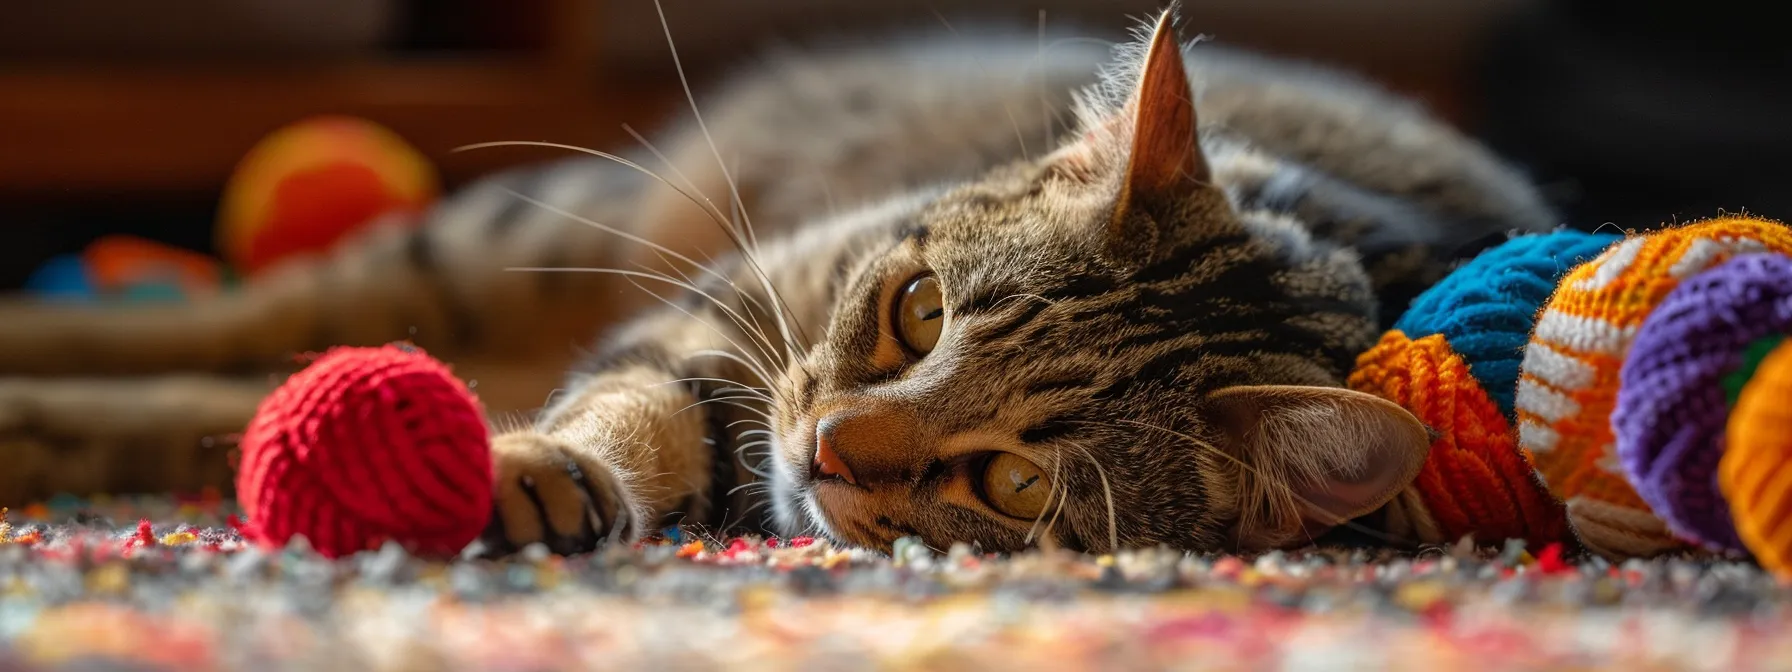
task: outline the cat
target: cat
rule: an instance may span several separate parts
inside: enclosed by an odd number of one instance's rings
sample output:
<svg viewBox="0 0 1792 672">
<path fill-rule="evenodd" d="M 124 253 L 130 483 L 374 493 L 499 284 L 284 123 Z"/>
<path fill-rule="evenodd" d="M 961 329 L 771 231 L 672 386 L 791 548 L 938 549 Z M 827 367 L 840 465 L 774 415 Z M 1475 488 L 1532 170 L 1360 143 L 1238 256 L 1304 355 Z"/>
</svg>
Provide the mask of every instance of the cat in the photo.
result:
<svg viewBox="0 0 1792 672">
<path fill-rule="evenodd" d="M 472 380 L 515 380 L 513 390 L 476 389 L 500 410 L 538 405 L 545 377 L 571 371 L 530 419 L 494 418 L 495 509 L 485 541 L 502 552 L 539 542 L 562 554 L 638 537 L 669 521 L 822 535 L 844 545 L 887 549 L 901 536 L 941 549 L 960 540 L 997 552 L 1041 544 L 1092 552 L 1156 545 L 1195 550 L 1291 547 L 1386 507 L 1414 478 L 1431 443 L 1427 428 L 1395 404 L 1341 388 L 1344 374 L 1406 300 L 1465 256 L 1509 233 L 1548 230 L 1556 217 L 1520 173 L 1415 104 L 1341 72 L 1181 40 L 1168 9 L 1113 50 L 1076 42 L 1051 45 L 991 32 L 773 59 L 734 78 L 658 146 L 636 156 L 581 159 L 504 173 L 467 188 L 410 226 L 384 226 L 327 257 L 291 264 L 239 294 L 185 304 L 102 311 L 13 304 L 0 313 L 0 445 L 11 463 L 0 492 L 8 502 L 58 489 L 167 489 L 228 482 L 227 448 L 205 438 L 239 429 L 273 381 L 264 371 L 295 352 L 409 338 Z M 598 347 L 579 357 L 566 344 L 597 335 Z"/>
</svg>

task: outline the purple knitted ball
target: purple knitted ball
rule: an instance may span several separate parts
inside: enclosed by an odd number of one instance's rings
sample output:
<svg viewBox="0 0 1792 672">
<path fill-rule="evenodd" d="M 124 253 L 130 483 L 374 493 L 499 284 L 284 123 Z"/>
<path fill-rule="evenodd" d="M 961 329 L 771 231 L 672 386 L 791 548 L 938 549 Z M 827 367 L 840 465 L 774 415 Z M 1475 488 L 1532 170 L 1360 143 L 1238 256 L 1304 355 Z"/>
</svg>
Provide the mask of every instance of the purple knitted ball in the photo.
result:
<svg viewBox="0 0 1792 672">
<path fill-rule="evenodd" d="M 1715 550 L 1744 550 L 1716 481 L 1716 469 L 1723 452 L 1729 406 L 1722 380 L 1745 366 L 1745 350 L 1756 340 L 1792 331 L 1792 259 L 1776 254 L 1742 255 L 1682 282 L 1649 314 L 1638 333 L 1620 373 L 1620 386 L 1612 419 L 1618 457 L 1634 488 L 1677 535 Z"/>
</svg>

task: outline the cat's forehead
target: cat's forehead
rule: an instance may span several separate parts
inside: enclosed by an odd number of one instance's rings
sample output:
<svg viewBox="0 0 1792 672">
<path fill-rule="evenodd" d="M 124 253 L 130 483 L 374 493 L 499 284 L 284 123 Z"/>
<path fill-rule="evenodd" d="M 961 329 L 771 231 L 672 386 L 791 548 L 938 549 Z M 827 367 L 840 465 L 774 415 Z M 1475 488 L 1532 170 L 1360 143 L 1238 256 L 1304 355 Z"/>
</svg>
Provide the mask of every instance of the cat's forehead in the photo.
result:
<svg viewBox="0 0 1792 672">
<path fill-rule="evenodd" d="M 930 238 L 943 243 L 930 251 L 941 257 L 957 256 L 972 264 L 993 254 L 998 259 L 1020 252 L 1042 256 L 1035 261 L 1045 263 L 1057 259 L 1091 255 L 1099 249 L 1094 234 L 1111 204 L 1082 190 L 1072 190 L 1046 179 L 1038 168 L 1023 164 L 994 172 L 983 179 L 945 191 L 916 215 L 916 221 L 928 230 Z"/>
</svg>

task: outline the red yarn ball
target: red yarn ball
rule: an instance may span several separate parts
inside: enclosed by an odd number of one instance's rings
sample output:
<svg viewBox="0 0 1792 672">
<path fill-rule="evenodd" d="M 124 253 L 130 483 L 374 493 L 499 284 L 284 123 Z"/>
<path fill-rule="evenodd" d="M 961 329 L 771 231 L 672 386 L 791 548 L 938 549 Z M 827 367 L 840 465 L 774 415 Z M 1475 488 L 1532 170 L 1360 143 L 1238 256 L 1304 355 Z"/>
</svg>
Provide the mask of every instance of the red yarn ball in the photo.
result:
<svg viewBox="0 0 1792 672">
<path fill-rule="evenodd" d="M 480 534 L 492 509 L 492 471 L 486 426 L 474 396 L 443 364 L 414 348 L 335 348 L 288 380 L 262 403 L 244 435 L 237 484 L 239 500 L 249 518 L 244 536 L 265 546 L 285 546 L 293 536 L 303 535 L 318 553 L 335 558 L 373 548 L 391 539 L 422 555 L 446 555 L 458 552 Z"/>
</svg>

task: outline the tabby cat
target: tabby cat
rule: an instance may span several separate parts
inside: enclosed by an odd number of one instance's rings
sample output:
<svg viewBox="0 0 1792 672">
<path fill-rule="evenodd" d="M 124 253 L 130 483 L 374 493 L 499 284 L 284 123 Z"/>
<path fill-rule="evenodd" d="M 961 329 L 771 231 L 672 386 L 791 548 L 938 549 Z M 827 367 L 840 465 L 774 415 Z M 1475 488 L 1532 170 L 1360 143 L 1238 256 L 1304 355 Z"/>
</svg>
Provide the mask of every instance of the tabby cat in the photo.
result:
<svg viewBox="0 0 1792 672">
<path fill-rule="evenodd" d="M 1457 259 L 1506 233 L 1550 228 L 1554 217 L 1524 180 L 1482 148 L 1410 103 L 1337 73 L 1179 41 L 1168 11 L 1130 43 L 1109 49 L 990 33 L 911 41 L 848 52 L 779 57 L 733 80 L 658 149 L 616 160 L 592 158 L 506 173 L 470 187 L 411 227 L 385 227 L 328 257 L 294 264 L 238 295 L 180 305 L 105 310 L 9 305 L 0 316 L 0 444 L 8 456 L 0 493 L 8 503 L 62 489 L 181 488 L 228 481 L 227 446 L 205 438 L 239 429 L 292 352 L 409 338 L 485 385 L 476 390 L 500 411 L 548 402 L 527 421 L 496 420 L 494 545 L 511 548 L 538 541 L 566 553 L 677 521 L 821 534 L 845 544 L 885 549 L 905 535 L 939 548 L 964 539 L 998 551 L 1045 543 L 1089 552 L 1141 545 L 1244 550 L 1288 546 L 1396 503 L 1427 454 L 1428 430 L 1400 407 L 1340 388 L 1344 374 L 1394 312 Z M 602 333 L 599 346 L 574 365 L 571 343 Z M 539 376 L 573 369 L 551 396 Z"/>
</svg>

